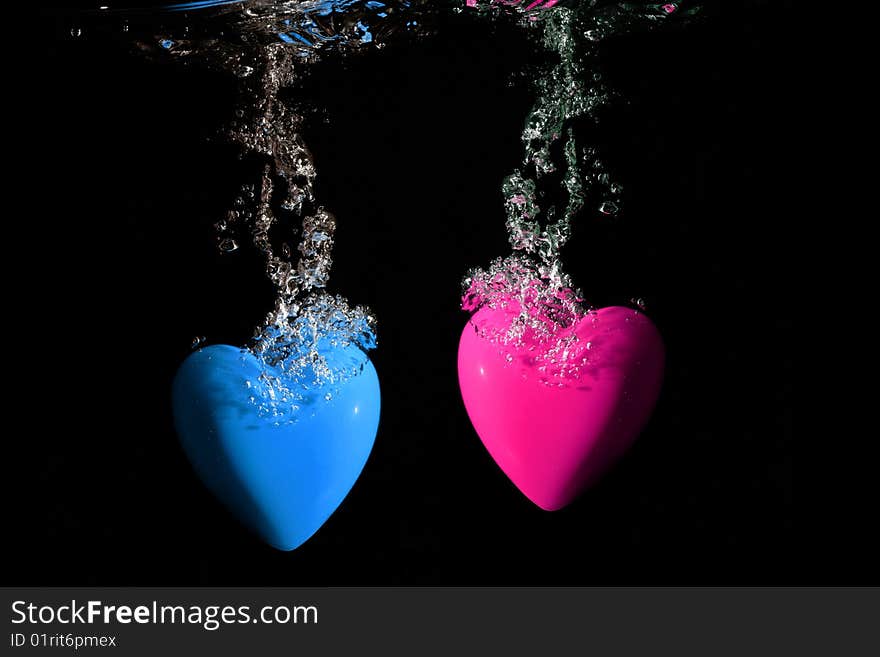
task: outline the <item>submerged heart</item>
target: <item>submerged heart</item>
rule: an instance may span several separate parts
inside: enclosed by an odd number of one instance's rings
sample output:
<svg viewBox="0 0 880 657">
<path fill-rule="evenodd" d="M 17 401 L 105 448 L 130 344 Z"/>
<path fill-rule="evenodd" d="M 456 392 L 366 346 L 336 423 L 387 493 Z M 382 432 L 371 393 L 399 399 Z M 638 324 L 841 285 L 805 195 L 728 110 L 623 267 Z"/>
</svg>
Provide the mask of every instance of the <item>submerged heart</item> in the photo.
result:
<svg viewBox="0 0 880 657">
<path fill-rule="evenodd" d="M 463 400 L 474 428 L 492 457 L 517 487 L 534 503 L 545 510 L 559 510 L 595 481 L 630 446 L 649 418 L 661 388 L 665 349 L 655 325 L 643 314 L 628 308 L 608 307 L 582 318 L 570 331 L 584 356 L 581 366 L 563 382 L 546 380 L 546 359 L 541 360 L 541 344 L 502 345 L 486 336 L 510 324 L 512 310 L 481 309 L 471 318 L 461 337 L 458 359 L 459 381 Z"/>
<path fill-rule="evenodd" d="M 175 378 L 172 391 L 175 425 L 182 445 L 192 465 L 207 487 L 244 523 L 275 548 L 292 551 L 312 536 L 338 507 L 360 475 L 374 443 L 380 412 L 379 382 L 374 367 L 356 346 L 327 348 L 321 352 L 329 364 L 359 358 L 364 366 L 357 374 L 334 387 L 328 401 L 329 386 L 311 389 L 301 403 L 295 422 L 281 422 L 261 412 L 251 397 L 263 371 L 255 356 L 229 345 L 214 345 L 193 353 L 183 362 Z"/>
</svg>

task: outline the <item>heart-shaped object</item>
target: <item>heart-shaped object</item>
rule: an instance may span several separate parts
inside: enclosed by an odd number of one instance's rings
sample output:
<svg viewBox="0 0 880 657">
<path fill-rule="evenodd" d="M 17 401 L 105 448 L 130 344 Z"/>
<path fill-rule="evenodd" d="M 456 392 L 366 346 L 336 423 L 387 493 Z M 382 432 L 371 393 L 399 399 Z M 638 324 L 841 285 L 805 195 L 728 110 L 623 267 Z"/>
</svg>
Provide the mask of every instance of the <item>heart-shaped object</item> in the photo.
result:
<svg viewBox="0 0 880 657">
<path fill-rule="evenodd" d="M 330 400 L 325 398 L 330 389 L 320 387 L 309 391 L 293 423 L 279 423 L 259 412 L 259 408 L 251 399 L 262 370 L 255 356 L 229 345 L 213 345 L 194 352 L 179 367 L 172 390 L 175 425 L 183 448 L 197 473 L 210 490 L 244 523 L 271 545 L 281 550 L 293 550 L 314 534 L 341 503 L 361 473 L 374 443 L 380 415 L 380 390 L 375 368 L 356 346 L 320 350 L 328 365 L 364 361 L 362 370 L 333 389 Z"/>
<path fill-rule="evenodd" d="M 581 319 L 571 330 L 577 337 L 577 344 L 588 350 L 586 361 L 575 376 L 560 386 L 547 383 L 535 358 L 542 346 L 527 342 L 517 348 L 488 339 L 486 329 L 501 331 L 510 324 L 513 310 L 484 308 L 475 313 L 465 328 L 459 345 L 458 368 L 462 397 L 473 426 L 494 460 L 527 498 L 546 511 L 563 508 L 592 483 L 631 445 L 649 418 L 661 388 L 664 360 L 664 347 L 657 329 L 644 314 L 624 307 L 605 307 Z"/>
</svg>

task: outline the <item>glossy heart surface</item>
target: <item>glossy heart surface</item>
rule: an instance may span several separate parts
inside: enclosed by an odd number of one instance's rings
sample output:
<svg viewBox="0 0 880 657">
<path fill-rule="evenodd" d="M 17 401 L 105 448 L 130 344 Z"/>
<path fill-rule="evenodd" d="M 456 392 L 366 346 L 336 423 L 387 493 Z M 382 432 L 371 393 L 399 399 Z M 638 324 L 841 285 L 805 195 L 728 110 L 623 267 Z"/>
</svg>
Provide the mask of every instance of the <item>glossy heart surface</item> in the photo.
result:
<svg viewBox="0 0 880 657">
<path fill-rule="evenodd" d="M 228 345 L 212 345 L 192 353 L 181 365 L 173 382 L 172 396 L 175 424 L 182 447 L 202 481 L 237 518 L 275 548 L 292 551 L 313 535 L 339 506 L 359 476 L 373 447 L 380 414 L 380 387 L 374 366 L 355 346 L 327 349 L 322 354 L 330 364 L 359 357 L 365 363 L 358 374 L 335 387 L 309 389 L 293 422 L 279 422 L 251 400 L 261 383 L 260 376 L 264 369 L 252 354 Z"/>
<path fill-rule="evenodd" d="M 491 456 L 523 494 L 544 510 L 557 510 L 567 505 L 582 491 L 596 481 L 633 442 L 650 417 L 661 388 L 665 351 L 657 328 L 643 313 L 624 307 L 606 307 L 584 317 L 570 329 L 584 358 L 576 373 L 562 382 L 546 377 L 546 359 L 539 358 L 542 346 L 528 341 L 518 346 L 504 345 L 486 338 L 486 327 L 497 332 L 510 323 L 510 312 L 485 307 L 476 312 L 464 329 L 459 346 L 458 369 L 461 394 L 471 422 Z"/>
</svg>

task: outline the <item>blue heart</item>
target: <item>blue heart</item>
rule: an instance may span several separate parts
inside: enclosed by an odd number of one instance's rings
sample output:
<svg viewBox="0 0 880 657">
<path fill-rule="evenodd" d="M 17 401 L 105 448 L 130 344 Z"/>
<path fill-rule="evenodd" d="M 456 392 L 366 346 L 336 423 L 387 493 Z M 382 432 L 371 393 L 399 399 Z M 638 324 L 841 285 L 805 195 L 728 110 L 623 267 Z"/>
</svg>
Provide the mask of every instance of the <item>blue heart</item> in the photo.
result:
<svg viewBox="0 0 880 657">
<path fill-rule="evenodd" d="M 355 345 L 321 350 L 328 363 L 358 358 L 364 363 L 362 371 L 339 385 L 328 402 L 325 397 L 329 389 L 317 388 L 302 404 L 295 423 L 279 423 L 259 412 L 258 406 L 249 400 L 262 369 L 255 356 L 229 345 L 213 345 L 194 352 L 182 363 L 173 382 L 172 395 L 175 424 L 182 446 L 198 475 L 212 492 L 244 523 L 271 545 L 282 550 L 293 550 L 314 534 L 341 503 L 361 473 L 374 443 L 380 415 L 380 390 L 375 368 Z"/>
</svg>

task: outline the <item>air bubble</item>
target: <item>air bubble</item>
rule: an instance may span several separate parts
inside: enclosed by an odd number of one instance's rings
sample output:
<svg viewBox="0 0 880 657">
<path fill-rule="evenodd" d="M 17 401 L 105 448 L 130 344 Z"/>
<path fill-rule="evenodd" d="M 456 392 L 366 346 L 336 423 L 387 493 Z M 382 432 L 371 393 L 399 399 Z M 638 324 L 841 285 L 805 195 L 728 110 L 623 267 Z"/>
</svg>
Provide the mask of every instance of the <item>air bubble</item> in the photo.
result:
<svg viewBox="0 0 880 657">
<path fill-rule="evenodd" d="M 619 210 L 619 206 L 615 202 L 611 201 L 605 201 L 599 206 L 599 210 L 602 214 L 607 215 L 616 215 Z"/>
<path fill-rule="evenodd" d="M 235 240 L 230 238 L 225 238 L 227 239 L 222 239 L 219 243 L 219 247 L 220 251 L 227 253 L 235 251 L 239 248 L 238 244 Z"/>
</svg>

